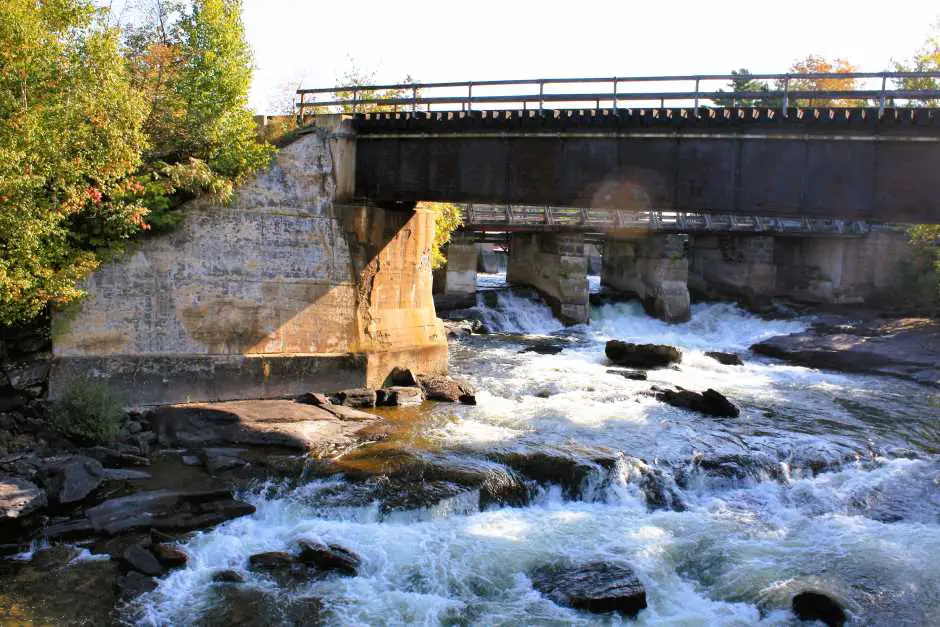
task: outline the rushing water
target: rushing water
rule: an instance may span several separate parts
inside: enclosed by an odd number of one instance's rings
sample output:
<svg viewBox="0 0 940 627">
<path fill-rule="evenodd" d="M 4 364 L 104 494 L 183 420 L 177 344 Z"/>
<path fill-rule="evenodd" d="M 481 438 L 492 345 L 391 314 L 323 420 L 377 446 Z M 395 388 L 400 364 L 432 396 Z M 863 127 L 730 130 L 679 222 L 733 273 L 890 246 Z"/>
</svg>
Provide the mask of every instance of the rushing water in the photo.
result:
<svg viewBox="0 0 940 627">
<path fill-rule="evenodd" d="M 593 309 L 591 325 L 564 329 L 541 303 L 506 289 L 478 305 L 491 334 L 452 343 L 451 370 L 478 387 L 478 406 L 431 405 L 396 419 L 404 426 L 395 444 L 430 463 L 491 474 L 490 488 L 466 489 L 447 481 L 362 481 L 335 475 L 292 486 L 267 486 L 247 495 L 259 511 L 197 536 L 188 543 L 189 566 L 170 575 L 128 616 L 145 624 L 212 624 L 218 607 L 232 602 L 210 576 L 220 568 L 244 569 L 248 556 L 263 551 L 292 550 L 299 537 L 338 543 L 363 556 L 359 576 L 282 585 L 247 572 L 262 624 L 306 622 L 295 613 L 305 600 L 320 599 L 324 623 L 336 625 L 582 625 L 630 622 L 615 615 L 593 615 L 557 606 L 533 590 L 528 574 L 538 566 L 601 560 L 629 563 L 647 587 L 649 606 L 635 621 L 637 625 L 797 625 L 788 604 L 795 591 L 821 589 L 841 600 L 859 625 L 940 625 L 940 420 L 936 391 L 898 380 L 815 371 L 749 355 L 746 347 L 763 338 L 804 329 L 807 320 L 761 320 L 725 304 L 695 305 L 691 322 L 672 326 L 647 318 L 636 304 L 609 304 Z M 685 354 L 680 368 L 651 371 L 647 383 L 608 374 L 602 347 L 609 338 L 677 345 Z M 742 408 L 739 419 L 714 419 L 675 409 L 642 394 L 653 384 L 676 384 L 692 389 L 718 388 Z M 574 470 L 557 480 L 501 464 L 512 455 L 538 454 L 572 462 Z M 511 504 L 484 495 L 519 481 L 528 496 Z M 724 366 L 703 355 L 706 350 L 738 351 L 746 359 L 743 367 Z M 555 356 L 519 351 L 546 340 L 565 349 Z M 484 277 L 483 288 L 499 288 L 501 277 Z M 368 461 L 368 447 L 353 455 Z"/>
</svg>

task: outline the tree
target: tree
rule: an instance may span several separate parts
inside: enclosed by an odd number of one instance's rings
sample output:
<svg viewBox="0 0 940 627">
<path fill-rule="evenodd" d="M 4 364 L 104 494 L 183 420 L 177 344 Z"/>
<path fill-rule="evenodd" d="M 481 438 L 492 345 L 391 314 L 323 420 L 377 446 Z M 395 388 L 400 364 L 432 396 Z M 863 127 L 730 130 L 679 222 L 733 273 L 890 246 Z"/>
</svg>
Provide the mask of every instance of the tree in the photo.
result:
<svg viewBox="0 0 940 627">
<path fill-rule="evenodd" d="M 743 68 L 731 72 L 733 77 L 728 86 L 731 91 L 719 90 L 722 94 L 728 93 L 729 95 L 716 98 L 712 101 L 718 106 L 725 107 L 751 107 L 768 106 L 769 98 L 736 98 L 734 94 L 753 92 L 769 92 L 769 87 L 765 82 L 753 79 L 750 71 Z"/>
<path fill-rule="evenodd" d="M 147 209 L 128 194 L 128 176 L 139 168 L 146 141 L 142 128 L 145 114 L 144 101 L 134 89 L 119 49 L 119 32 L 106 26 L 90 0 L 61 0 L 39 3 L 34 0 L 5 0 L 0 16 L 0 323 L 11 324 L 27 321 L 41 312 L 48 303 L 65 303 L 81 294 L 74 284 L 97 265 L 102 256 L 119 249 L 119 243 L 143 227 Z"/>
<path fill-rule="evenodd" d="M 431 259 L 433 269 L 443 267 L 446 263 L 445 249 L 454 231 L 463 224 L 461 208 L 457 204 L 440 202 L 422 202 L 420 206 L 435 212 L 435 232 L 432 240 Z"/>
<path fill-rule="evenodd" d="M 894 62 L 895 70 L 905 72 L 917 72 L 940 71 L 940 17 L 933 24 L 932 31 L 923 45 L 917 50 L 912 58 L 904 62 Z M 933 78 L 902 78 L 897 80 L 899 88 L 915 90 L 940 90 L 940 80 Z M 940 99 L 913 99 L 909 104 L 916 106 L 936 107 L 940 105 Z"/>
<path fill-rule="evenodd" d="M 857 89 L 857 80 L 848 77 L 816 78 L 798 78 L 791 77 L 785 86 L 783 80 L 777 81 L 776 89 L 782 91 L 786 88 L 790 91 L 813 91 L 817 92 L 834 91 L 848 91 Z M 796 61 L 789 69 L 790 74 L 805 74 L 824 73 L 843 74 L 857 72 L 858 68 L 844 59 L 838 58 L 830 61 L 819 55 L 811 54 L 803 59 Z M 820 97 L 813 98 L 789 99 L 789 106 L 802 108 L 813 107 L 852 107 L 863 106 L 867 104 L 864 100 L 837 98 Z"/>
<path fill-rule="evenodd" d="M 415 94 L 420 98 L 420 90 L 402 88 L 382 90 L 369 89 L 359 90 L 343 90 L 334 92 L 337 100 L 369 100 L 386 100 L 412 98 Z M 375 71 L 369 72 L 364 71 L 353 64 L 338 81 L 336 87 L 367 87 L 375 84 Z M 343 113 L 366 113 L 396 111 L 405 107 L 398 105 L 375 103 L 342 105 L 341 109 Z M 416 84 L 416 82 L 409 74 L 402 80 L 402 84 Z"/>
</svg>

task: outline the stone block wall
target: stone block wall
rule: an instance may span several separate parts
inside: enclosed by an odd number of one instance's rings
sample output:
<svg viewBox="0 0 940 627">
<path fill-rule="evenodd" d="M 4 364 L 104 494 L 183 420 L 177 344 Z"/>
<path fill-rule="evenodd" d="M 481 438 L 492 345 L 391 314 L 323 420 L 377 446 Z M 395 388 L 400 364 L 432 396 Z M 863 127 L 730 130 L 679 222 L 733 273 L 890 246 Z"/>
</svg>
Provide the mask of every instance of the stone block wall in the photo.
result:
<svg viewBox="0 0 940 627">
<path fill-rule="evenodd" d="M 576 233 L 530 233 L 512 235 L 507 270 L 508 283 L 528 285 L 537 289 L 551 306 L 556 317 L 566 324 L 575 324 L 589 322 L 590 310 L 588 299 L 587 262 L 584 252 L 583 235 Z"/>
<path fill-rule="evenodd" d="M 709 298 L 729 297 L 742 299 L 749 302 L 757 302 L 774 296 L 776 287 L 776 267 L 774 261 L 774 237 L 765 235 L 704 235 L 694 235 L 690 252 L 689 281 L 690 290 Z"/>
<path fill-rule="evenodd" d="M 630 241 L 610 239 L 605 243 L 601 278 L 602 284 L 615 290 L 636 296 L 644 302 L 644 306 L 650 314 L 669 322 L 681 322 L 689 319 L 690 313 L 690 298 L 688 288 L 689 263 L 685 236 L 669 235 L 651 235 L 644 238 Z"/>
<path fill-rule="evenodd" d="M 447 366 L 447 341 L 434 309 L 431 291 L 430 247 L 434 215 L 421 211 L 403 213 L 340 203 L 351 196 L 354 158 L 351 131 L 333 118 L 279 151 L 270 167 L 238 190 L 234 203 L 226 207 L 199 200 L 185 208 L 185 221 L 170 235 L 142 240 L 130 254 L 96 271 L 86 282 L 87 297 L 76 310 L 55 315 L 50 396 L 56 398 L 75 378 L 94 377 L 108 380 L 136 404 L 271 397 L 361 385 L 381 385 L 393 366 L 410 367 L 422 372 L 444 373 Z"/>
<path fill-rule="evenodd" d="M 445 267 L 434 270 L 433 281 L 434 302 L 438 310 L 456 309 L 474 306 L 477 283 L 477 273 L 479 250 L 473 233 L 465 232 L 456 232 L 452 236 L 445 252 L 447 261 Z"/>
</svg>

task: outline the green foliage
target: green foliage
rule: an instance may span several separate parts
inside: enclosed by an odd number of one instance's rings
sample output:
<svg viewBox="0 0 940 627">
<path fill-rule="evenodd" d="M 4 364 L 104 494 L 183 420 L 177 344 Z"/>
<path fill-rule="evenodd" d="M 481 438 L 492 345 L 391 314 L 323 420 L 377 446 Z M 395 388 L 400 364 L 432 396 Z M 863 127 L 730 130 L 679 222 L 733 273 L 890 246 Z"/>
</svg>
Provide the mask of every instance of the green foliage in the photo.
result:
<svg viewBox="0 0 940 627">
<path fill-rule="evenodd" d="M 141 227 L 146 208 L 120 197 L 119 188 L 123 180 L 140 166 L 140 154 L 146 143 L 141 128 L 145 111 L 140 97 L 134 92 L 119 47 L 119 33 L 103 24 L 90 1 L 76 0 L 37 3 L 33 0 L 6 0 L 0 14 L 0 323 L 9 324 L 31 320 L 49 303 L 65 303 L 81 295 L 75 283 L 98 264 L 98 249 L 114 250 Z"/>
<path fill-rule="evenodd" d="M 435 202 L 420 203 L 419 207 L 433 211 L 435 215 L 435 228 L 431 251 L 432 269 L 443 267 L 446 263 L 445 249 L 454 231 L 462 225 L 462 212 L 459 206 L 451 203 Z"/>
<path fill-rule="evenodd" d="M 117 437 L 124 412 L 122 399 L 102 382 L 88 379 L 74 382 L 57 404 L 54 411 L 54 426 L 63 436 L 87 444 L 107 444 Z"/>
<path fill-rule="evenodd" d="M 904 278 L 906 298 L 911 305 L 932 315 L 936 315 L 940 309 L 940 225 L 917 225 L 910 228 L 910 237 L 913 248 L 913 254 L 910 261 L 904 269 Z"/>
<path fill-rule="evenodd" d="M 236 0 L 195 0 L 187 10 L 182 2 L 152 0 L 153 11 L 144 23 L 121 32 L 107 25 L 107 12 L 88 0 L 5 0 L 0 13 L 0 325 L 29 321 L 50 304 L 61 306 L 82 296 L 77 283 L 104 260 L 123 251 L 126 240 L 143 230 L 165 231 L 183 219 L 177 211 L 183 202 L 203 193 L 228 202 L 236 186 L 268 162 L 275 148 L 256 140 L 256 125 L 246 103 L 252 63 L 240 16 L 241 4 Z"/>
<path fill-rule="evenodd" d="M 370 90 L 340 91 L 335 94 L 336 100 L 351 100 L 355 97 L 361 100 L 386 100 L 412 98 L 416 92 L 420 98 L 420 90 L 404 89 Z M 336 87 L 367 87 L 375 84 L 375 72 L 365 72 L 353 64 L 338 82 Z M 397 111 L 405 106 L 377 103 L 366 104 L 346 105 L 342 107 L 342 113 L 365 113 Z M 412 84 L 417 82 L 408 74 L 403 80 L 402 84 Z"/>
<path fill-rule="evenodd" d="M 894 61 L 896 71 L 916 71 L 920 72 L 935 71 L 940 71 L 940 17 L 934 22 L 932 32 L 924 43 L 909 60 L 902 62 Z M 898 86 L 903 89 L 934 90 L 940 89 L 940 80 L 933 78 L 905 78 L 898 80 Z M 934 99 L 920 99 L 912 101 L 911 105 L 933 107 L 940 106 L 940 100 Z"/>
<path fill-rule="evenodd" d="M 728 85 L 730 91 L 718 90 L 721 94 L 730 94 L 712 100 L 716 106 L 727 107 L 747 107 L 774 106 L 769 98 L 737 98 L 734 94 L 753 92 L 770 92 L 769 86 L 764 82 L 752 78 L 749 70 L 743 68 L 730 72 L 734 77 Z"/>
</svg>

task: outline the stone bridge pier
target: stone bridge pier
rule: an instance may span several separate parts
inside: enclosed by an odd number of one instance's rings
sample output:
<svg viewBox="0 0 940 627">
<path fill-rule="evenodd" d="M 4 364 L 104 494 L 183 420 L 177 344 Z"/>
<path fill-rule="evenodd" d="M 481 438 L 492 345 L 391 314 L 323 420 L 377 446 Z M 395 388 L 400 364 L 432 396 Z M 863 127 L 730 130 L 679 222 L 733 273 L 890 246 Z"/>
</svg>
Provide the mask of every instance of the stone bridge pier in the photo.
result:
<svg viewBox="0 0 940 627">
<path fill-rule="evenodd" d="M 471 232 L 455 232 L 447 246 L 445 253 L 447 261 L 444 267 L 435 270 L 433 274 L 433 298 L 437 310 L 457 309 L 474 306 L 476 302 L 476 291 L 478 264 L 480 255 L 479 248 L 475 241 L 475 235 Z"/>
<path fill-rule="evenodd" d="M 738 299 L 754 304 L 766 301 L 775 295 L 777 270 L 774 259 L 775 249 L 775 237 L 771 235 L 740 234 L 726 235 L 703 234 L 694 236 L 690 247 L 689 286 L 693 293 L 708 299 L 727 297 Z"/>
<path fill-rule="evenodd" d="M 511 236 L 509 257 L 507 269 L 507 279 L 508 283 L 528 285 L 537 289 L 550 305 L 555 316 L 568 325 L 589 322 L 590 311 L 584 238 L 581 233 L 516 233 Z"/>
<path fill-rule="evenodd" d="M 604 246 L 601 280 L 606 287 L 635 296 L 642 300 L 648 313 L 668 322 L 683 322 L 690 318 L 690 296 L 688 287 L 689 263 L 687 248 L 688 237 L 681 235 L 651 235 L 642 239 L 627 241 L 608 238 Z"/>
</svg>

